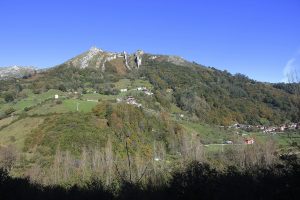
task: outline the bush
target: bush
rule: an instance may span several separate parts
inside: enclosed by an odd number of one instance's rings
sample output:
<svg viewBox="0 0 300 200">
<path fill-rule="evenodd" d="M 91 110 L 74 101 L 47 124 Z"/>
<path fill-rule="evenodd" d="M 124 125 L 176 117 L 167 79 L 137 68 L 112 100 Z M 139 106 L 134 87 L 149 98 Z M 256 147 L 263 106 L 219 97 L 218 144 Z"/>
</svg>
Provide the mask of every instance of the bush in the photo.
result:
<svg viewBox="0 0 300 200">
<path fill-rule="evenodd" d="M 42 91 L 39 89 L 34 89 L 33 92 L 35 94 L 40 94 Z"/>
<path fill-rule="evenodd" d="M 6 110 L 5 109 L 5 114 L 8 115 L 9 115 L 16 111 L 14 108 L 11 107 L 9 108 Z"/>
<path fill-rule="evenodd" d="M 68 91 L 67 90 L 66 87 L 62 84 L 60 85 L 59 85 L 58 89 L 64 92 Z"/>
<path fill-rule="evenodd" d="M 27 112 L 28 111 L 32 108 L 29 107 L 25 107 L 24 110 L 25 111 Z"/>
<path fill-rule="evenodd" d="M 9 93 L 10 94 L 6 94 L 4 98 L 6 102 L 10 102 L 14 101 L 14 96 L 13 95 Z"/>
<path fill-rule="evenodd" d="M 8 116 L 4 113 L 6 112 L 0 112 L 0 120 L 6 118 Z"/>
</svg>

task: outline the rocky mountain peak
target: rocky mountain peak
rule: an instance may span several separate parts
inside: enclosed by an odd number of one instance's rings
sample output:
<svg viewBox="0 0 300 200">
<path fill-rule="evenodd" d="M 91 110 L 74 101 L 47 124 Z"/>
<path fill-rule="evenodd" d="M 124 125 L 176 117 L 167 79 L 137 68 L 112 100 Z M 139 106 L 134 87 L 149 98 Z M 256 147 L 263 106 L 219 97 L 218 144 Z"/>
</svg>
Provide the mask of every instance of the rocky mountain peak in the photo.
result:
<svg viewBox="0 0 300 200">
<path fill-rule="evenodd" d="M 91 53 L 95 54 L 101 52 L 103 52 L 103 50 L 98 48 L 94 46 L 90 48 L 89 51 Z"/>
<path fill-rule="evenodd" d="M 141 50 L 137 50 L 137 51 L 131 54 L 126 52 L 127 51 L 119 52 L 113 52 L 105 51 L 96 47 L 92 46 L 89 50 L 82 54 L 68 61 L 67 64 L 70 66 L 77 67 L 82 69 L 89 68 L 97 68 L 104 72 L 107 68 L 107 66 L 113 66 L 115 71 L 116 70 L 123 73 L 124 73 L 129 70 L 129 71 L 135 68 L 139 69 L 142 64 L 142 58 L 145 53 Z"/>
</svg>

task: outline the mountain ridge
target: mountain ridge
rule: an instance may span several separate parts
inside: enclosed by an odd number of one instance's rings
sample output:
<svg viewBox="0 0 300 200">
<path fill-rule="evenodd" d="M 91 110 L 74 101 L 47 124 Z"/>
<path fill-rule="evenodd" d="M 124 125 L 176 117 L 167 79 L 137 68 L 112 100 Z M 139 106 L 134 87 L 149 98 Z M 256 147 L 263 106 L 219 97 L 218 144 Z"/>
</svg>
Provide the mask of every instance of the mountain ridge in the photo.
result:
<svg viewBox="0 0 300 200">
<path fill-rule="evenodd" d="M 20 78 L 24 76 L 26 76 L 32 74 L 36 72 L 37 68 L 32 66 L 21 66 L 13 65 L 15 66 L 1 67 L 0 68 L 0 79 L 11 78 L 11 77 L 16 78 Z"/>
<path fill-rule="evenodd" d="M 132 53 L 127 53 L 126 51 L 120 52 L 115 52 L 105 51 L 99 48 L 95 47 L 91 47 L 89 50 L 82 53 L 76 56 L 65 62 L 66 64 L 83 69 L 89 67 L 100 68 L 104 72 L 106 68 L 105 65 L 108 62 L 114 62 L 114 61 L 119 63 L 119 67 L 123 67 L 123 70 L 139 69 L 142 63 L 142 59 L 145 54 L 148 58 L 152 60 L 159 59 L 165 60 L 172 63 L 180 65 L 186 64 L 190 62 L 178 56 L 171 55 L 165 55 L 146 53 L 142 50 L 138 50 Z"/>
<path fill-rule="evenodd" d="M 59 64 L 53 66 L 47 67 L 24 66 L 14 65 L 5 67 L 0 67 L 0 78 L 20 78 L 21 76 L 16 71 L 16 75 L 9 76 L 2 71 L 9 69 L 13 69 L 17 67 L 21 70 L 27 71 L 31 71 L 35 70 L 38 72 L 43 72 L 60 66 L 66 64 L 73 67 L 82 68 L 80 69 L 89 68 L 100 68 L 104 73 L 105 69 L 105 63 L 110 62 L 116 60 L 123 60 L 120 62 L 124 65 L 122 67 L 128 70 L 139 68 L 142 62 L 141 55 L 145 55 L 151 60 L 156 60 L 160 62 L 169 62 L 178 65 L 182 66 L 186 66 L 197 65 L 208 69 L 219 70 L 219 69 L 212 67 L 202 65 L 193 61 L 187 60 L 180 56 L 176 55 L 160 54 L 156 54 L 145 52 L 142 50 L 137 50 L 131 53 L 127 53 L 126 51 L 117 52 L 104 50 L 93 45 L 91 48 Z M 273 84 L 283 84 L 281 83 L 274 83 L 262 81 L 254 80 L 257 82 Z M 137 56 L 139 58 L 137 61 Z M 130 63 L 131 65 L 127 64 Z"/>
</svg>

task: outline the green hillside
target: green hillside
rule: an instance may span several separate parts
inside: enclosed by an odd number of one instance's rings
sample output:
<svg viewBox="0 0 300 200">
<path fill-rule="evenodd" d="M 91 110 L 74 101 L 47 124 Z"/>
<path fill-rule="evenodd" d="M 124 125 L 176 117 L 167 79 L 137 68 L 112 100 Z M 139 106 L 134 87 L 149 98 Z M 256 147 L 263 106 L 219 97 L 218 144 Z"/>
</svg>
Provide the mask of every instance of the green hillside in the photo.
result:
<svg viewBox="0 0 300 200">
<path fill-rule="evenodd" d="M 257 165 L 267 165 L 279 160 L 277 155 L 292 152 L 299 152 L 299 129 L 295 129 L 284 132 L 265 134 L 259 129 L 244 129 L 230 128 L 230 125 L 238 123 L 253 127 L 269 126 L 296 123 L 300 121 L 300 103 L 299 84 L 274 84 L 257 82 L 240 74 L 232 75 L 226 71 L 222 71 L 186 61 L 178 57 L 170 56 L 145 54 L 141 52 L 129 55 L 127 64 L 124 55 L 96 51 L 91 60 L 82 62 L 90 52 L 83 54 L 63 64 L 35 74 L 21 78 L 13 78 L 0 81 L 0 164 L 10 169 L 10 173 L 15 176 L 29 176 L 32 180 L 47 184 L 62 184 L 66 186 L 75 183 L 79 183 L 81 179 L 88 180 L 97 177 L 107 184 L 111 184 L 121 177 L 135 181 L 142 177 L 144 181 L 148 180 L 166 182 L 173 172 L 181 168 L 184 164 L 193 160 L 210 163 L 220 170 L 232 164 L 241 168 Z M 245 145 L 245 140 L 253 138 L 255 145 Z M 141 63 L 137 64 L 137 59 L 141 59 Z"/>
<path fill-rule="evenodd" d="M 35 104 L 39 101 L 44 101 L 47 94 L 52 94 L 48 89 L 54 89 L 64 91 L 77 91 L 84 94 L 94 92 L 106 95 L 119 95 L 120 89 L 125 88 L 129 90 L 139 87 L 144 86 L 154 91 L 156 101 L 158 101 L 164 109 L 170 110 L 171 104 L 174 104 L 199 120 L 207 123 L 216 124 L 229 125 L 237 122 L 245 124 L 281 124 L 287 122 L 298 122 L 300 114 L 300 106 L 299 93 L 297 89 L 300 85 L 276 84 L 263 83 L 252 80 L 241 74 L 232 75 L 225 71 L 221 71 L 213 68 L 209 68 L 193 63 L 176 63 L 168 61 L 170 57 L 164 56 L 160 56 L 153 60 L 149 54 L 143 54 L 143 64 L 140 69 L 134 69 L 125 73 L 119 73 L 118 67 L 123 67 L 121 60 L 119 65 L 115 65 L 108 63 L 104 72 L 97 68 L 90 67 L 83 69 L 71 66 L 67 63 L 42 73 L 30 79 L 22 80 L 13 80 L 1 84 L 2 97 L 3 99 L 7 94 L 19 99 L 18 103 L 11 107 L 21 109 Z M 33 98 L 28 98 L 23 100 L 22 95 L 32 95 L 19 91 L 21 89 L 30 89 L 35 93 L 45 93 L 45 97 L 40 99 Z M 172 92 L 166 92 L 172 88 Z M 112 67 L 117 70 L 110 70 Z M 103 96 L 104 100 L 107 96 Z"/>
</svg>

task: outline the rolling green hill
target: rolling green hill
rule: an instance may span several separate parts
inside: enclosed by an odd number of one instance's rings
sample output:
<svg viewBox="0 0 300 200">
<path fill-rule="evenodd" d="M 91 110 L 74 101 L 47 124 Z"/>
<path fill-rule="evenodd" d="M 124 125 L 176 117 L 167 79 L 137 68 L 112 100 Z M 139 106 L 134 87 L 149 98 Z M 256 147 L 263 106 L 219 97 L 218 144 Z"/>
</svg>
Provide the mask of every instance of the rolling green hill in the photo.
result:
<svg viewBox="0 0 300 200">
<path fill-rule="evenodd" d="M 235 123 L 268 126 L 300 121 L 300 103 L 299 84 L 275 84 L 258 82 L 240 74 L 233 75 L 227 72 L 193 63 L 176 56 L 154 55 L 139 51 L 133 54 L 105 52 L 94 48 L 58 66 L 21 78 L 10 78 L 0 81 L 0 155 L 11 156 L 18 154 L 12 160 L 16 162 L 11 171 L 16 176 L 27 176 L 42 183 L 59 183 L 63 184 L 76 183 L 82 178 L 88 179 L 97 176 L 109 183 L 120 173 L 128 178 L 128 162 L 131 163 L 132 177 L 136 181 L 146 167 L 152 170 L 144 176 L 153 178 L 153 170 L 156 177 L 167 179 L 169 172 L 178 168 L 189 160 L 208 161 L 221 168 L 229 164 L 245 167 L 250 164 L 269 163 L 275 160 L 275 154 L 287 151 L 299 152 L 299 132 L 295 130 L 286 134 L 268 135 L 258 132 L 233 129 L 227 127 Z M 246 138 L 254 138 L 257 143 L 253 146 L 243 145 Z M 242 155 L 251 157 L 251 162 L 241 161 Z M 265 152 L 269 156 L 261 155 L 255 157 L 253 152 Z M 224 141 L 233 141 L 234 145 L 224 145 Z M 118 171 L 113 173 L 107 169 Z"/>
</svg>

